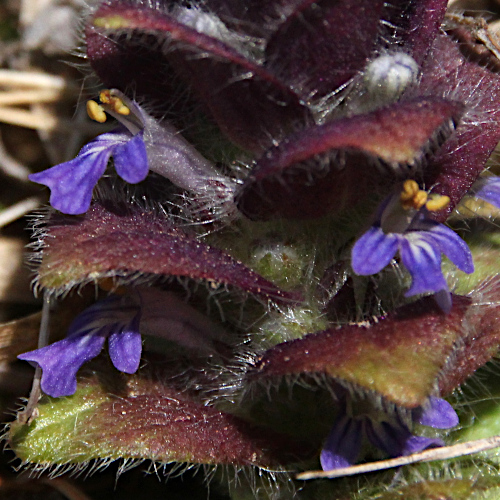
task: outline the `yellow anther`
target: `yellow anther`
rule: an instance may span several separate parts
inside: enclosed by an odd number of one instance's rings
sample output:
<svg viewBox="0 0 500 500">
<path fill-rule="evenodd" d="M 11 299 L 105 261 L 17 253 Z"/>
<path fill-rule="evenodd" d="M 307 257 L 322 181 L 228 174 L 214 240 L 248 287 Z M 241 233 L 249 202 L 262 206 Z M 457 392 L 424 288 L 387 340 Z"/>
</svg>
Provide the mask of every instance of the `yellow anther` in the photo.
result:
<svg viewBox="0 0 500 500">
<path fill-rule="evenodd" d="M 100 100 L 102 104 L 109 104 L 111 100 L 111 94 L 110 90 L 106 89 L 106 90 L 101 91 L 99 95 L 99 100 Z"/>
<path fill-rule="evenodd" d="M 96 102 L 92 100 L 88 100 L 86 104 L 86 108 L 88 116 L 92 119 L 100 123 L 104 123 L 106 121 L 107 117 L 105 113 L 104 108 Z"/>
<path fill-rule="evenodd" d="M 110 90 L 104 90 L 100 92 L 99 98 L 102 104 L 109 108 L 111 110 L 119 114 L 126 116 L 130 114 L 130 110 L 124 103 L 120 98 L 112 95 Z"/>
<path fill-rule="evenodd" d="M 415 209 L 419 209 L 423 206 L 424 206 L 428 199 L 428 193 L 422 190 L 419 190 L 415 195 L 413 199 L 413 206 Z"/>
<path fill-rule="evenodd" d="M 403 185 L 403 188 L 400 197 L 401 205 L 403 209 L 407 210 L 414 209 L 418 210 L 427 203 L 428 197 L 427 192 L 419 189 L 417 182 L 413 180 L 406 180 Z"/>
<path fill-rule="evenodd" d="M 432 195 L 431 199 L 425 205 L 428 211 L 438 211 L 444 208 L 450 203 L 450 199 L 448 196 L 442 195 Z"/>
<path fill-rule="evenodd" d="M 113 104 L 113 109 L 119 114 L 124 115 L 126 116 L 130 114 L 130 109 L 118 98 L 114 98 L 113 101 L 112 106 Z"/>
<path fill-rule="evenodd" d="M 413 199 L 415 195 L 419 192 L 419 187 L 416 181 L 412 180 L 406 180 L 403 185 L 403 189 L 400 196 L 400 199 L 402 202 L 407 201 Z"/>
</svg>

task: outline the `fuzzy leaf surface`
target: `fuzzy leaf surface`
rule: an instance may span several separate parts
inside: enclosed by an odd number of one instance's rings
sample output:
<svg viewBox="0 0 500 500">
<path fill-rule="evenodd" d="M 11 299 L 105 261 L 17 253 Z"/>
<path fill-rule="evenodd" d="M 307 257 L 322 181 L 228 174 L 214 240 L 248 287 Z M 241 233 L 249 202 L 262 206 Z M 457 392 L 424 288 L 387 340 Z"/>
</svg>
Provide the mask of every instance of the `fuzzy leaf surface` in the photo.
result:
<svg viewBox="0 0 500 500">
<path fill-rule="evenodd" d="M 304 338 L 278 345 L 265 352 L 250 377 L 253 382 L 298 375 L 321 374 L 333 379 L 343 386 L 381 395 L 387 400 L 404 407 L 414 408 L 423 404 L 430 395 L 447 395 L 480 367 L 494 356 L 500 344 L 500 309 L 497 305 L 489 306 L 475 305 L 472 298 L 454 295 L 452 311 L 446 315 L 442 313 L 431 298 L 425 298 L 396 310 L 375 322 L 365 325 L 350 325 L 309 335 Z M 500 286 L 497 280 L 486 285 L 484 293 L 478 293 L 482 301 L 487 293 L 488 300 L 500 297 Z"/>
<path fill-rule="evenodd" d="M 416 62 L 420 65 L 424 62 L 429 52 L 431 46 L 440 29 L 446 11 L 448 0 L 397 0 L 392 2 L 387 10 L 387 17 L 384 18 L 385 24 L 385 38 L 391 37 L 397 39 L 399 46 L 405 46 L 405 52 L 411 55 Z"/>
<path fill-rule="evenodd" d="M 93 459 L 146 459 L 166 463 L 172 462 L 228 465 L 274 467 L 295 461 L 308 455 L 312 452 L 302 445 L 291 442 L 289 438 L 252 425 L 238 418 L 191 400 L 185 393 L 179 393 L 162 384 L 136 377 L 123 381 L 119 390 L 115 386 L 112 393 L 106 391 L 96 377 L 79 382 L 77 391 L 73 396 L 56 399 L 46 397 L 38 406 L 38 414 L 31 424 L 25 425 L 16 422 L 11 425 L 9 436 L 10 444 L 18 456 L 25 461 L 48 465 L 61 464 L 81 464 Z"/>
<path fill-rule="evenodd" d="M 136 41 L 146 35 L 155 39 L 151 55 L 155 60 L 162 56 L 153 49 L 156 44 L 168 41 L 168 50 L 162 49 L 164 60 L 161 65 L 168 64 L 180 78 L 191 84 L 200 98 L 208 107 L 222 131 L 237 144 L 247 150 L 258 151 L 270 144 L 270 137 L 279 135 L 296 120 L 309 117 L 307 109 L 301 104 L 297 95 L 274 75 L 227 43 L 182 23 L 172 16 L 156 8 L 133 6 L 117 1 L 101 5 L 88 25 L 86 33 L 87 51 L 92 67 L 107 85 L 124 90 L 133 82 L 139 82 L 138 94 L 157 98 L 155 86 L 163 86 L 163 81 L 157 81 L 156 68 L 150 69 L 136 54 L 140 52 L 147 56 Z M 200 73 L 206 76 L 199 78 Z"/>
<path fill-rule="evenodd" d="M 383 0 L 325 0 L 321 1 L 305 0 L 300 3 L 269 41 L 266 52 L 268 66 L 275 66 L 282 80 L 287 81 L 290 87 L 300 89 L 301 95 L 306 98 L 310 95 L 323 96 L 333 91 L 345 83 L 364 67 L 375 46 L 380 28 L 379 24 L 385 4 Z"/>
<path fill-rule="evenodd" d="M 395 181 L 397 173 L 421 161 L 438 135 L 442 141 L 451 134 L 462 113 L 462 105 L 456 102 L 440 99 L 427 98 L 413 100 L 388 106 L 367 114 L 339 120 L 311 128 L 291 136 L 269 151 L 260 159 L 236 196 L 238 208 L 250 219 L 265 220 L 274 217 L 299 218 L 317 217 L 333 211 L 338 211 L 361 200 L 373 192 L 373 185 L 383 186 Z"/>
<path fill-rule="evenodd" d="M 427 499 L 436 500 L 445 498 L 448 500 L 468 500 L 473 498 L 474 493 L 478 494 L 487 490 L 496 483 L 493 475 L 479 480 L 469 479 L 430 480 L 416 483 L 401 487 L 394 491 L 386 492 L 379 496 L 380 500 L 397 500 L 404 498 L 407 500 L 422 500 Z"/>
<path fill-rule="evenodd" d="M 94 203 L 87 214 L 78 218 L 53 215 L 48 224 L 44 244 L 42 261 L 39 271 L 39 285 L 57 291 L 62 291 L 75 285 L 110 276 L 133 276 L 140 273 L 168 276 L 181 276 L 197 279 L 203 279 L 234 286 L 261 297 L 281 301 L 300 301 L 298 294 L 283 291 L 221 250 L 203 243 L 150 212 L 134 209 L 107 208 L 99 203 Z"/>
<path fill-rule="evenodd" d="M 479 64 L 472 54 L 473 46 L 472 40 L 467 44 L 459 45 L 447 35 L 439 35 L 436 40 L 423 71 L 423 77 L 418 89 L 419 94 L 452 96 L 465 103 L 468 109 L 468 115 L 457 128 L 456 133 L 439 151 L 430 161 L 425 171 L 425 185 L 437 186 L 434 192 L 450 196 L 451 202 L 447 209 L 439 213 L 438 220 L 444 221 L 475 181 L 500 139 L 500 111 L 497 105 L 500 98 L 500 76 L 487 66 L 493 67 L 493 60 L 491 65 Z"/>
</svg>

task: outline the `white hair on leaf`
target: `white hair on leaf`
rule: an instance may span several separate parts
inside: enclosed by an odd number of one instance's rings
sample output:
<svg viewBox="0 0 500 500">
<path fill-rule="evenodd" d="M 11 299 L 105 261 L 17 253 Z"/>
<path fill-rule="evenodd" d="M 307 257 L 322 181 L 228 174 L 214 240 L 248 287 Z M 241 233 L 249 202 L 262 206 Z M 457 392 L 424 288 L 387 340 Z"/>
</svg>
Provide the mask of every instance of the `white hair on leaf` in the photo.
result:
<svg viewBox="0 0 500 500">
<path fill-rule="evenodd" d="M 170 14 L 180 23 L 195 30 L 199 33 L 212 37 L 230 46 L 251 59 L 258 60 L 263 56 L 261 55 L 263 40 L 236 32 L 227 27 L 225 23 L 215 14 L 204 10 L 196 6 L 186 7 L 176 4 Z"/>
</svg>

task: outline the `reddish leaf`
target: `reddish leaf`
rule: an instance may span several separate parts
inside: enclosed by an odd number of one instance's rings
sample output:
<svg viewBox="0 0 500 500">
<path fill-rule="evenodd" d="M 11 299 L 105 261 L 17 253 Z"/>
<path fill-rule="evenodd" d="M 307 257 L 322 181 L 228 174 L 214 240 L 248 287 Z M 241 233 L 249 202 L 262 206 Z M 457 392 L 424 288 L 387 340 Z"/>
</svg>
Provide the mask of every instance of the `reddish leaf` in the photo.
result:
<svg viewBox="0 0 500 500">
<path fill-rule="evenodd" d="M 458 387 L 474 372 L 498 354 L 500 343 L 500 310 L 498 306 L 500 297 L 500 279 L 496 277 L 481 285 L 475 292 L 474 300 L 480 305 L 471 308 L 466 317 L 468 334 L 462 338 L 461 343 L 457 345 L 452 356 L 445 365 L 438 381 L 441 394 L 448 394 Z"/>
<path fill-rule="evenodd" d="M 478 368 L 494 356 L 500 344 L 500 309 L 497 304 L 500 294 L 500 282 L 497 278 L 494 287 L 490 285 L 487 297 L 488 305 L 475 304 L 469 297 L 454 296 L 452 311 L 447 315 L 442 313 L 431 298 L 425 298 L 401 308 L 367 325 L 351 325 L 310 335 L 298 340 L 278 345 L 265 353 L 250 377 L 252 381 L 264 381 L 271 378 L 303 374 L 323 374 L 334 379 L 336 383 L 377 394 L 398 405 L 410 408 L 421 406 L 429 396 L 435 394 L 438 386 L 440 395 L 448 394 L 466 379 Z M 479 294 L 476 298 L 481 301 L 485 298 Z"/>
<path fill-rule="evenodd" d="M 467 109 L 466 117 L 458 128 L 456 133 L 430 162 L 426 170 L 426 185 L 435 187 L 435 192 L 448 195 L 451 199 L 451 204 L 437 217 L 441 222 L 445 219 L 469 189 L 483 169 L 486 162 L 500 139 L 500 109 L 498 105 L 500 98 L 500 77 L 488 69 L 469 59 L 462 51 L 467 51 L 467 47 L 461 46 L 442 34 L 437 39 L 425 69 L 419 92 L 434 95 L 449 95 L 466 103 Z"/>
<path fill-rule="evenodd" d="M 292 135 L 262 157 L 237 194 L 236 199 L 239 210 L 250 219 L 268 219 L 274 217 L 298 218 L 317 217 L 334 211 L 338 211 L 368 196 L 377 184 L 383 186 L 395 182 L 401 173 L 406 174 L 407 167 L 416 165 L 423 159 L 430 146 L 435 146 L 438 139 L 442 141 L 451 134 L 463 108 L 459 103 L 438 99 L 428 98 L 402 102 L 365 114 L 339 120 Z M 387 165 L 386 171 L 380 168 L 380 163 Z"/>
<path fill-rule="evenodd" d="M 210 110 L 222 131 L 237 144 L 246 150 L 259 151 L 271 144 L 271 136 L 278 137 L 297 120 L 307 118 L 309 114 L 296 95 L 269 72 L 240 53 L 228 44 L 183 24 L 161 10 L 144 7 L 135 7 L 115 1 L 101 6 L 88 25 L 86 31 L 87 51 L 92 67 L 107 85 L 124 90 L 138 81 L 140 94 L 156 96 L 154 85 L 162 86 L 164 82 L 160 80 L 163 70 L 155 77 L 156 67 L 150 69 L 140 60 L 141 55 L 149 55 L 147 50 L 138 48 L 137 39 L 143 40 L 144 35 L 154 36 L 151 60 L 157 67 L 166 63 L 193 87 Z M 139 80 L 144 71 L 154 87 L 149 90 L 149 84 Z M 161 56 L 155 47 L 162 44 L 163 62 L 156 60 Z M 140 73 L 131 64 L 138 64 Z M 168 51 L 163 45 L 169 43 Z"/>
<path fill-rule="evenodd" d="M 137 273 L 147 273 L 170 276 L 185 276 L 195 279 L 204 279 L 235 286 L 249 293 L 279 301 L 296 301 L 301 299 L 298 294 L 283 291 L 219 249 L 208 246 L 171 225 L 168 221 L 153 214 L 138 209 L 122 210 L 115 207 L 111 210 L 98 203 L 94 203 L 86 214 L 79 218 L 57 215 L 53 216 L 49 223 L 44 243 L 43 257 L 39 272 L 39 284 L 50 289 L 64 289 L 83 282 L 95 280 L 107 276 L 133 275 Z"/>
<path fill-rule="evenodd" d="M 208 11 L 217 14 L 225 24 L 241 33 L 245 33 L 256 36 L 267 37 L 277 26 L 283 22 L 283 18 L 289 13 L 300 0 L 229 0 L 205 0 L 204 3 Z"/>
<path fill-rule="evenodd" d="M 380 28 L 379 24 L 385 2 L 381 0 L 325 0 L 321 1 L 303 0 L 270 40 L 266 50 L 267 58 L 266 65 L 271 68 L 275 68 L 281 79 L 285 81 L 305 98 L 312 96 L 323 96 L 332 92 L 345 83 L 364 67 L 375 48 L 375 44 Z"/>
<path fill-rule="evenodd" d="M 384 36 L 391 38 L 391 30 L 392 36 L 400 47 L 404 47 L 404 51 L 412 56 L 419 65 L 424 62 L 431 46 L 438 33 L 446 11 L 448 0 L 393 0 L 387 10 L 387 18 L 384 18 L 387 34 Z"/>
<path fill-rule="evenodd" d="M 49 464 L 80 463 L 95 459 L 147 459 L 167 463 L 172 462 L 265 467 L 277 467 L 293 463 L 312 456 L 315 451 L 309 445 L 297 442 L 289 437 L 249 423 L 239 418 L 194 401 L 187 396 L 153 380 L 134 376 L 123 382 L 117 396 L 107 393 L 95 376 L 79 383 L 77 394 L 68 398 L 45 398 L 38 407 L 37 417 L 30 426 L 24 426 L 17 421 L 10 428 L 10 442 L 17 455 L 25 461 Z M 98 372 L 100 378 L 107 374 Z"/>
<path fill-rule="evenodd" d="M 172 101 L 172 96 L 179 96 L 178 88 L 179 82 L 166 60 L 162 45 L 158 43 L 157 36 L 142 34 L 105 35 L 103 31 L 88 25 L 85 32 L 87 52 L 90 64 L 106 87 L 119 89 L 127 94 L 133 88 L 133 95 L 140 102 L 145 99 L 149 102 L 154 102 L 155 106 L 153 111 L 162 116 L 171 111 Z"/>
</svg>

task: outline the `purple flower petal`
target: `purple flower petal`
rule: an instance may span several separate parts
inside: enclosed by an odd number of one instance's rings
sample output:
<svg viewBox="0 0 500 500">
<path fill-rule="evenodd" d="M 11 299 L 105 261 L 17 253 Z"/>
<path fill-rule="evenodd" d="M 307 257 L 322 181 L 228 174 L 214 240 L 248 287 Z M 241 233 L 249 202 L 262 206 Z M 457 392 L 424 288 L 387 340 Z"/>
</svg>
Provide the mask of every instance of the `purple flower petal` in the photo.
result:
<svg viewBox="0 0 500 500">
<path fill-rule="evenodd" d="M 446 288 L 435 293 L 433 296 L 434 301 L 435 301 L 440 309 L 446 314 L 450 313 L 452 306 L 452 298 L 451 294 Z"/>
<path fill-rule="evenodd" d="M 414 295 L 430 292 L 435 292 L 448 289 L 447 284 L 441 270 L 441 254 L 440 249 L 433 246 L 433 239 L 427 238 L 427 234 L 419 231 L 409 233 L 400 239 L 400 253 L 403 264 L 405 265 L 412 277 L 412 285 L 405 295 L 408 297 Z"/>
<path fill-rule="evenodd" d="M 362 422 L 351 418 L 342 412 L 337 418 L 328 436 L 321 452 L 320 459 L 323 470 L 330 470 L 349 466 L 354 464 L 361 450 L 362 436 Z"/>
<path fill-rule="evenodd" d="M 149 169 L 147 153 L 143 137 L 143 132 L 141 131 L 130 139 L 124 144 L 116 147 L 113 156 L 115 168 L 119 176 L 127 182 L 133 184 L 143 181 L 147 177 Z"/>
<path fill-rule="evenodd" d="M 442 224 L 430 220 L 426 220 L 418 223 L 425 231 L 425 238 L 439 249 L 443 253 L 461 270 L 467 273 L 474 273 L 474 266 L 471 253 L 466 243 L 452 230 Z"/>
<path fill-rule="evenodd" d="M 475 188 L 473 193 L 475 197 L 480 198 L 484 200 L 498 208 L 500 208 L 500 177 L 488 177 L 480 180 Z"/>
<path fill-rule="evenodd" d="M 134 316 L 129 324 L 119 331 L 113 332 L 109 337 L 108 344 L 109 354 L 114 366 L 119 370 L 125 373 L 135 373 L 139 367 L 142 349 L 142 342 L 141 335 L 139 331 L 140 313 Z"/>
<path fill-rule="evenodd" d="M 206 193 L 209 185 L 208 179 L 217 179 L 225 184 L 230 182 L 228 178 L 224 180 L 213 164 L 197 151 L 195 147 L 184 138 L 175 127 L 166 122 L 160 122 L 149 116 L 142 110 L 140 110 L 145 126 L 144 138 L 149 164 L 149 169 L 168 179 L 179 187 L 199 194 Z M 125 102 L 130 101 L 125 96 Z"/>
<path fill-rule="evenodd" d="M 355 273 L 361 275 L 368 275 L 375 274 L 382 270 L 390 262 L 397 250 L 398 246 L 398 237 L 393 233 L 385 234 L 380 227 L 373 226 L 357 240 L 352 250 L 352 267 Z"/>
<path fill-rule="evenodd" d="M 412 435 L 408 428 L 402 424 L 397 426 L 390 424 L 387 422 L 376 422 L 368 418 L 367 417 L 365 424 L 365 432 L 370 442 L 377 448 L 383 451 L 390 457 L 397 457 L 403 455 L 404 446 L 406 442 Z"/>
<path fill-rule="evenodd" d="M 421 436 L 417 436 L 411 435 L 405 442 L 401 455 L 409 455 L 420 452 L 426 449 L 434 447 L 439 447 L 444 446 L 445 443 L 440 439 L 436 438 L 429 438 Z"/>
<path fill-rule="evenodd" d="M 50 203 L 56 209 L 66 214 L 75 215 L 84 213 L 88 210 L 91 201 L 93 188 L 106 169 L 108 161 L 117 146 L 122 145 L 124 141 L 129 139 L 129 135 L 119 132 L 111 132 L 99 136 L 81 149 L 77 157 L 72 160 L 55 166 L 45 171 L 30 175 L 29 180 L 48 186 L 51 191 Z"/>
<path fill-rule="evenodd" d="M 76 373 L 83 364 L 97 356 L 101 351 L 105 341 L 106 333 L 101 331 L 87 331 L 78 335 L 73 336 L 54 343 L 49 346 L 20 355 L 19 359 L 38 364 L 43 370 L 41 382 L 41 388 L 47 394 L 53 397 L 69 396 L 77 390 Z"/>
<path fill-rule="evenodd" d="M 123 368 L 127 372 L 140 362 L 141 344 L 138 329 L 140 317 L 138 306 L 126 304 L 121 296 L 111 296 L 94 304 L 78 315 L 69 327 L 68 336 L 62 340 L 43 348 L 20 355 L 19 359 L 38 364 L 43 369 L 41 385 L 44 392 L 53 397 L 69 396 L 76 391 L 76 374 L 82 365 L 95 357 L 101 352 L 106 338 L 111 336 L 124 335 L 123 339 L 114 338 L 110 344 L 110 352 L 114 365 L 119 369 Z"/>
<path fill-rule="evenodd" d="M 436 447 L 445 445 L 441 439 L 414 436 L 404 424 L 398 424 L 385 422 L 376 423 L 369 419 L 367 419 L 365 428 L 368 438 L 373 445 L 382 450 L 390 457 L 396 457 L 408 455 L 419 452 L 430 447 Z"/>
<path fill-rule="evenodd" d="M 440 429 L 446 429 L 454 427 L 459 424 L 459 418 L 452 406 L 444 399 L 430 396 L 428 405 L 416 412 L 414 412 L 414 420 L 422 425 Z"/>
</svg>

